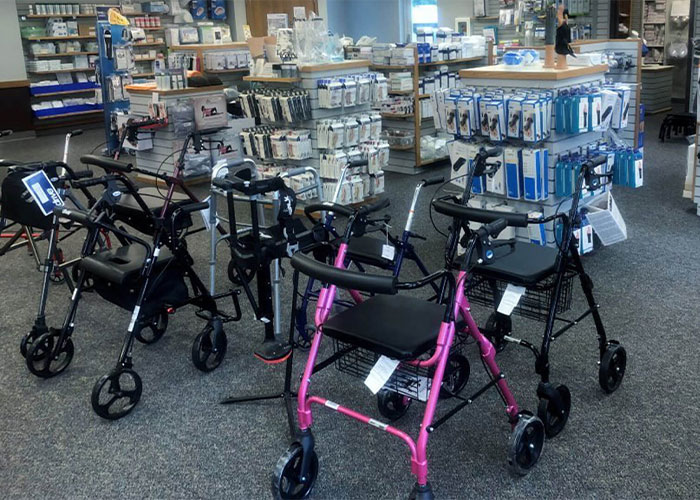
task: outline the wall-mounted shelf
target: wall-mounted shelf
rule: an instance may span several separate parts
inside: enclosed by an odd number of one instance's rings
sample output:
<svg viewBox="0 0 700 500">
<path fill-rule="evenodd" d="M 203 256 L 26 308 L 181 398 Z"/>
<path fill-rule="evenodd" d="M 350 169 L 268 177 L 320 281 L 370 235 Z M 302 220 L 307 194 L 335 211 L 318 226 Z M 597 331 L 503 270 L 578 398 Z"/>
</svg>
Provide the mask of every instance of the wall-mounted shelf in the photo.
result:
<svg viewBox="0 0 700 500">
<path fill-rule="evenodd" d="M 81 68 L 63 69 L 59 70 L 39 71 L 29 71 L 29 73 L 40 75 L 47 75 L 61 73 L 85 72 L 94 71 L 95 68 L 86 67 L 88 68 Z"/>
<path fill-rule="evenodd" d="M 96 14 L 30 14 L 23 16 L 29 19 L 38 19 L 59 18 L 96 18 Z"/>
<path fill-rule="evenodd" d="M 407 114 L 396 113 L 382 112 L 381 115 L 384 118 L 391 119 L 412 118 L 416 115 L 413 113 L 405 113 Z"/>
<path fill-rule="evenodd" d="M 102 109 L 98 110 L 92 110 L 75 112 L 60 114 L 45 116 L 35 117 L 39 120 L 45 120 L 61 118 L 83 115 L 98 114 L 104 113 Z"/>
<path fill-rule="evenodd" d="M 33 41 L 59 41 L 82 40 L 87 40 L 92 39 L 92 40 L 96 39 L 96 35 L 76 35 L 74 36 L 60 36 L 56 37 L 48 36 L 37 36 L 27 37 L 26 40 Z"/>
<path fill-rule="evenodd" d="M 388 93 L 390 95 L 409 95 L 413 93 L 413 89 L 409 89 L 411 90 L 399 90 L 397 91 L 393 90 L 389 90 Z"/>
<path fill-rule="evenodd" d="M 248 46 L 246 42 L 231 42 L 233 43 L 209 44 L 198 44 L 176 45 L 169 47 L 170 50 L 175 51 L 186 51 L 209 50 L 215 50 L 246 49 Z"/>
<path fill-rule="evenodd" d="M 238 73 L 249 72 L 249 68 L 238 68 L 234 69 L 226 69 L 216 70 L 204 69 L 204 73 L 217 74 L 234 73 Z"/>
<path fill-rule="evenodd" d="M 147 78 L 155 76 L 155 73 L 151 72 L 147 72 L 143 73 L 137 73 L 130 75 L 134 78 Z"/>
<path fill-rule="evenodd" d="M 280 83 L 296 83 L 302 80 L 298 77 L 275 77 L 253 76 L 244 76 L 243 79 L 244 81 L 255 82 Z"/>
<path fill-rule="evenodd" d="M 67 52 L 63 53 L 43 54 L 31 54 L 31 58 L 43 58 L 60 57 L 64 57 L 84 55 L 97 55 L 97 52 Z"/>
<path fill-rule="evenodd" d="M 100 87 L 96 87 L 94 88 L 62 91 L 47 93 L 34 94 L 32 97 L 38 97 L 36 98 L 43 97 L 54 96 L 65 95 L 94 92 L 96 90 L 100 90 Z"/>
<path fill-rule="evenodd" d="M 133 42 L 132 47 L 141 47 L 160 46 L 165 45 L 165 41 L 161 41 L 159 42 L 146 42 L 134 43 Z"/>
</svg>

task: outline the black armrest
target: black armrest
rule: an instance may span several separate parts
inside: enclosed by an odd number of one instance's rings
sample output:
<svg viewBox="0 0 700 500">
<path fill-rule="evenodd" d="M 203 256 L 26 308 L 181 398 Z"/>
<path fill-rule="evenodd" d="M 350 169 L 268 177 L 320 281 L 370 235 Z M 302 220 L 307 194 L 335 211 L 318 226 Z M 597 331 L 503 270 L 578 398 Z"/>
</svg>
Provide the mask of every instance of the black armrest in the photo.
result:
<svg viewBox="0 0 700 500">
<path fill-rule="evenodd" d="M 308 276 L 318 280 L 322 282 L 338 286 L 342 288 L 374 293 L 387 294 L 392 295 L 397 293 L 397 278 L 393 276 L 382 276 L 341 269 L 336 268 L 318 261 L 301 253 L 295 253 L 291 260 L 291 264 L 293 268 Z"/>
</svg>

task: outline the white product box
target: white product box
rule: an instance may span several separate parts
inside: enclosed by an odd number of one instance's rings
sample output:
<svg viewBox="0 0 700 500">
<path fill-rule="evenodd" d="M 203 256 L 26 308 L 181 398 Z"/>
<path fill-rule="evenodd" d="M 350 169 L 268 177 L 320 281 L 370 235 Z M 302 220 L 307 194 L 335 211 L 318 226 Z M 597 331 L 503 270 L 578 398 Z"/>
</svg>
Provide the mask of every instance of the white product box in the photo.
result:
<svg viewBox="0 0 700 500">
<path fill-rule="evenodd" d="M 458 99 L 457 104 L 457 113 L 459 134 L 463 137 L 472 137 L 475 124 L 473 113 L 473 98 L 468 96 L 463 96 Z"/>
<path fill-rule="evenodd" d="M 486 161 L 487 165 L 500 165 L 494 174 L 486 176 L 486 190 L 489 192 L 504 195 L 506 194 L 506 181 L 504 156 L 502 153 L 501 155 L 490 158 Z"/>
<path fill-rule="evenodd" d="M 486 107 L 489 119 L 489 136 L 491 140 L 499 142 L 505 139 L 505 127 L 506 123 L 505 118 L 505 113 L 503 101 L 494 99 L 486 105 Z"/>
<path fill-rule="evenodd" d="M 522 118 L 523 122 L 522 129 L 522 137 L 525 142 L 536 142 L 541 135 L 540 129 L 541 127 L 541 116 L 539 108 L 539 102 L 535 99 L 528 99 L 522 102 Z"/>
<path fill-rule="evenodd" d="M 507 102 L 507 136 L 511 138 L 518 138 L 522 137 L 522 104 L 525 99 L 521 96 L 511 96 Z"/>
<path fill-rule="evenodd" d="M 545 247 L 547 242 L 546 237 L 545 224 L 529 224 L 528 227 L 529 238 L 531 243 L 537 244 Z M 541 212 L 533 211 L 528 214 L 528 217 L 532 219 L 539 219 L 543 218 L 543 214 Z"/>
<path fill-rule="evenodd" d="M 445 118 L 446 122 L 445 127 L 446 132 L 452 134 L 457 135 L 459 132 L 458 123 L 457 108 L 457 104 L 458 98 L 453 96 L 445 98 Z"/>
</svg>

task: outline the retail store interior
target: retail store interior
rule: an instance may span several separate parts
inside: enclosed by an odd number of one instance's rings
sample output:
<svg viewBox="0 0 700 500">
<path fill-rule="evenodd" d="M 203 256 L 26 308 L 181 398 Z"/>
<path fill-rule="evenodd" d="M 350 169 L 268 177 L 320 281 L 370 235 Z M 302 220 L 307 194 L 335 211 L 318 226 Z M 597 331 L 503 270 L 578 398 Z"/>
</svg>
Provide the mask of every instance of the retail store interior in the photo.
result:
<svg viewBox="0 0 700 500">
<path fill-rule="evenodd" d="M 691 338 L 700 323 L 700 165 L 697 132 L 700 38 L 700 2 L 691 0 L 319 0 L 7 0 L 0 24 L 0 279 L 4 286 L 0 302 L 0 478 L 5 498 L 270 498 L 363 499 L 386 498 L 695 498 L 700 477 L 699 354 Z"/>
</svg>

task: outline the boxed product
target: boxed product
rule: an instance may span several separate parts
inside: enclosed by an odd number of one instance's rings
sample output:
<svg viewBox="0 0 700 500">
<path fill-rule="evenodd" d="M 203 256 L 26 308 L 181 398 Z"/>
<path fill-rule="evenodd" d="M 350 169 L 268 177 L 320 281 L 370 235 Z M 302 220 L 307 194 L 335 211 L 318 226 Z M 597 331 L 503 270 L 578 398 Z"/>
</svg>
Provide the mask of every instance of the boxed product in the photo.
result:
<svg viewBox="0 0 700 500">
<path fill-rule="evenodd" d="M 463 137 L 472 137 L 475 124 L 474 121 L 475 117 L 473 115 L 473 98 L 469 96 L 463 96 L 458 98 L 457 103 L 457 118 L 459 134 Z"/>
<path fill-rule="evenodd" d="M 522 151 L 520 148 L 512 147 L 506 147 L 504 150 L 505 174 L 506 178 L 506 197 L 513 199 L 520 199 L 523 195 L 523 178 L 522 155 Z"/>
<path fill-rule="evenodd" d="M 541 126 L 541 114 L 539 108 L 539 103 L 537 99 L 527 98 L 522 104 L 522 118 L 523 122 L 522 129 L 522 137 L 525 142 L 536 142 L 541 139 L 541 134 L 540 130 Z"/>
<path fill-rule="evenodd" d="M 222 95 L 214 96 L 201 96 L 193 98 L 193 104 L 195 116 L 195 123 L 198 130 L 204 130 L 214 128 L 223 127 L 227 125 L 227 110 L 225 97 Z"/>
<path fill-rule="evenodd" d="M 506 195 L 506 181 L 504 155 L 503 154 L 487 159 L 486 164 L 490 167 L 496 167 L 495 172 L 486 176 L 486 191 L 492 193 L 503 195 Z"/>
<path fill-rule="evenodd" d="M 521 96 L 511 96 L 507 102 L 507 136 L 511 138 L 522 138 L 522 104 L 525 98 Z"/>
<path fill-rule="evenodd" d="M 538 149 L 528 149 L 522 149 L 523 181 L 523 198 L 532 201 L 538 201 L 543 199 L 543 181 L 544 183 L 542 150 Z"/>
<path fill-rule="evenodd" d="M 488 137 L 493 141 L 501 141 L 505 139 L 505 117 L 503 100 L 494 99 L 486 103 L 486 110 L 489 118 Z"/>
</svg>

